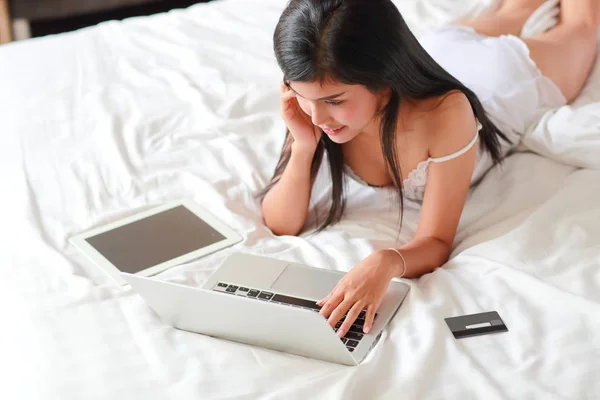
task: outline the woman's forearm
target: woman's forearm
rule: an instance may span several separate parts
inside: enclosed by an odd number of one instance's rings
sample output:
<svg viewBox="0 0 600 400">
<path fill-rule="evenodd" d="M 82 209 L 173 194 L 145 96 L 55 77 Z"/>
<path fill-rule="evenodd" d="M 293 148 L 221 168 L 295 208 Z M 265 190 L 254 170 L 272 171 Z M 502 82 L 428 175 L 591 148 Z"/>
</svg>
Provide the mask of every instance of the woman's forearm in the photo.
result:
<svg viewBox="0 0 600 400">
<path fill-rule="evenodd" d="M 291 157 L 278 183 L 268 192 L 263 201 L 262 210 L 265 223 L 276 235 L 298 235 L 307 219 L 311 189 L 310 173 L 312 160 L 314 156 L 314 150 L 308 149 L 296 148 L 292 144 Z"/>
<path fill-rule="evenodd" d="M 406 262 L 406 270 L 403 277 L 408 278 L 416 278 L 428 273 L 441 266 L 448 261 L 450 253 L 450 247 L 443 241 L 430 237 L 426 237 L 413 240 L 404 245 L 398 249 Z M 387 264 L 395 270 L 394 276 L 401 276 L 404 270 L 403 260 L 395 251 L 384 249 L 378 251 L 382 253 L 382 262 Z"/>
</svg>

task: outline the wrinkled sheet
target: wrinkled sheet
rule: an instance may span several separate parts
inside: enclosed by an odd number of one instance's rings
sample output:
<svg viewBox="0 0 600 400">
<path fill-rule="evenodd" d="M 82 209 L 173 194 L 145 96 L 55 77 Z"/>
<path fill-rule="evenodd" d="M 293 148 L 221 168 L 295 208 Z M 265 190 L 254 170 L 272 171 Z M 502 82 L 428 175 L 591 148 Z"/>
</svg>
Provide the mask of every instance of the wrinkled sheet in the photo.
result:
<svg viewBox="0 0 600 400">
<path fill-rule="evenodd" d="M 4 322 L 0 331 L 0 398 L 57 400 L 134 399 L 593 399 L 600 398 L 600 182 L 598 148 L 600 141 L 600 75 L 597 67 L 577 103 L 547 112 L 527 133 L 521 151 L 509 156 L 502 167 L 494 168 L 470 194 L 460 224 L 451 259 L 442 269 L 407 282 L 412 289 L 375 349 L 359 367 L 346 367 L 173 329 L 164 323 L 130 287 L 115 287 L 68 242 L 69 236 L 181 197 L 190 197 L 213 212 L 245 238 L 239 245 L 160 273 L 159 278 L 195 286 L 201 285 L 231 252 L 240 251 L 306 263 L 316 267 L 348 271 L 374 250 L 410 240 L 418 223 L 418 207 L 407 203 L 402 231 L 398 233 L 398 210 L 389 193 L 349 181 L 347 213 L 342 222 L 315 236 L 309 231 L 299 237 L 276 237 L 264 226 L 255 193 L 268 182 L 282 145 L 284 125 L 278 114 L 278 86 L 281 76 L 272 53 L 272 33 L 284 0 L 223 0 L 162 14 L 106 23 L 74 32 L 0 46 L 0 178 L 3 185 L 0 213 L 0 305 Z M 495 5 L 493 1 L 395 1 L 417 36 L 467 12 L 475 14 Z M 498 310 L 510 332 L 455 341 L 443 320 L 448 316 Z M 326 207 L 327 192 L 316 190 L 312 202 L 317 211 Z"/>
</svg>

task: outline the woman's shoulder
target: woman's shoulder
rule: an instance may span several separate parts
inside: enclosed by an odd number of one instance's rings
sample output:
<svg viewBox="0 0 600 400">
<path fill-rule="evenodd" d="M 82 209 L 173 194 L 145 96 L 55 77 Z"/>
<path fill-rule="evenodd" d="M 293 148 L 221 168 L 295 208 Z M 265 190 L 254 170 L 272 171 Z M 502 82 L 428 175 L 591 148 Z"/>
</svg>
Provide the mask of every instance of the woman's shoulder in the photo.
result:
<svg viewBox="0 0 600 400">
<path fill-rule="evenodd" d="M 430 157 L 435 158 L 445 156 L 461 149 L 472 140 L 477 131 L 477 121 L 470 103 L 466 95 L 462 92 L 458 90 L 453 90 L 429 100 L 434 107 L 427 113 L 427 117 L 422 119 L 422 129 L 427 132 L 427 138 Z"/>
<path fill-rule="evenodd" d="M 466 95 L 459 90 L 452 90 L 443 94 L 429 97 L 424 99 L 414 100 L 409 101 L 409 110 L 410 118 L 414 125 L 420 128 L 431 128 L 446 122 L 449 117 L 456 116 L 457 113 L 463 115 L 468 111 L 473 115 L 470 103 Z"/>
</svg>

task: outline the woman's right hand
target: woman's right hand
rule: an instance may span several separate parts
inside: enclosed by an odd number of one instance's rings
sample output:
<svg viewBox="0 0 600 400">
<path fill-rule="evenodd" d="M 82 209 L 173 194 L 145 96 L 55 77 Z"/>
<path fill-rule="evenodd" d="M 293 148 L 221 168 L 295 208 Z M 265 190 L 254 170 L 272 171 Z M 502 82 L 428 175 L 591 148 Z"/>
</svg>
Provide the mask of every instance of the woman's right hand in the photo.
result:
<svg viewBox="0 0 600 400">
<path fill-rule="evenodd" d="M 321 129 L 313 125 L 311 117 L 304 112 L 299 105 L 295 92 L 282 82 L 281 85 L 281 115 L 286 125 L 294 139 L 294 147 L 301 148 L 314 152 L 321 138 Z"/>
</svg>

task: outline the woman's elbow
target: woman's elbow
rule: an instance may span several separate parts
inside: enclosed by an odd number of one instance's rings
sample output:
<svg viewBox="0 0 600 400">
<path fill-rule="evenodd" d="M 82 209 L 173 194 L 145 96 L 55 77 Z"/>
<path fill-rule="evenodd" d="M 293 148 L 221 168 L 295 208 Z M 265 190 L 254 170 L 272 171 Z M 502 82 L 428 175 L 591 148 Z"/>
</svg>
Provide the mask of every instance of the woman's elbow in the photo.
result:
<svg viewBox="0 0 600 400">
<path fill-rule="evenodd" d="M 279 223 L 272 221 L 267 220 L 269 219 L 264 218 L 265 225 L 271 230 L 274 235 L 279 236 L 296 236 L 300 233 L 302 229 L 302 225 L 297 226 L 283 223 Z"/>
<path fill-rule="evenodd" d="M 436 238 L 436 242 L 437 241 L 439 246 L 438 257 L 438 263 L 437 261 L 438 266 L 441 266 L 448 262 L 450 258 L 452 246 L 445 241 Z"/>
</svg>

